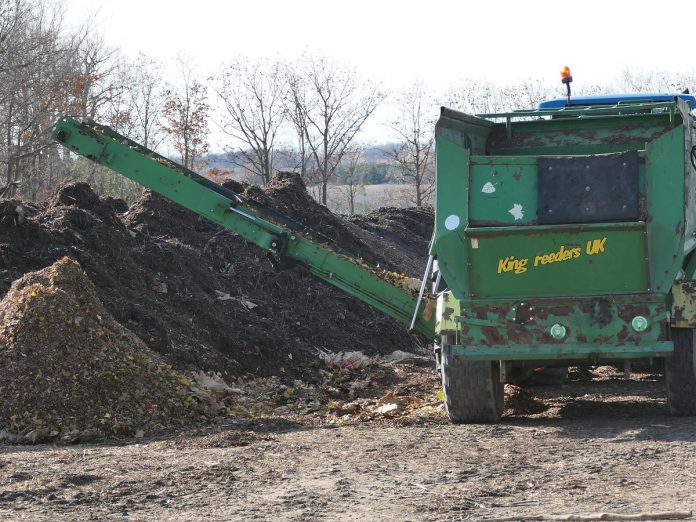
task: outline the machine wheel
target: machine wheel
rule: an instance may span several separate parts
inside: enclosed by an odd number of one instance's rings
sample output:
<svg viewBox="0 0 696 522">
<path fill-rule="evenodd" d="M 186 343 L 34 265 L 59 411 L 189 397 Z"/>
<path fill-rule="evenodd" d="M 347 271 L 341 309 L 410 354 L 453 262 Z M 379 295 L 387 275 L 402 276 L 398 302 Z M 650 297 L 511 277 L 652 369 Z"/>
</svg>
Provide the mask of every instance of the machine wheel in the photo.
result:
<svg viewBox="0 0 696 522">
<path fill-rule="evenodd" d="M 665 371 L 668 407 L 671 414 L 678 416 L 691 416 L 696 415 L 696 360 L 694 356 L 694 329 L 686 328 L 672 328 L 671 332 L 674 345 L 674 352 L 665 362 Z"/>
<path fill-rule="evenodd" d="M 460 423 L 496 422 L 502 414 L 504 405 L 504 387 L 500 380 L 500 370 L 498 362 L 484 361 L 470 361 L 453 357 L 451 347 L 452 343 L 447 337 L 443 336 L 441 347 L 441 371 L 445 405 L 451 422 Z"/>
</svg>

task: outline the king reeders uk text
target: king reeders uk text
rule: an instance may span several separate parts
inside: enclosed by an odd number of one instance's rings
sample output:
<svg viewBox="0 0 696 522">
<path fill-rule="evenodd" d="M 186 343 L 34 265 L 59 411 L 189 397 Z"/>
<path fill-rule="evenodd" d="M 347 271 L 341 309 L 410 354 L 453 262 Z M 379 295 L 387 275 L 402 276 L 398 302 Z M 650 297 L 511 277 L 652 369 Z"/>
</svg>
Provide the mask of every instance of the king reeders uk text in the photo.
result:
<svg viewBox="0 0 696 522">
<path fill-rule="evenodd" d="M 517 259 L 513 256 L 509 256 L 504 258 L 499 259 L 497 273 L 508 273 L 521 274 L 527 272 L 528 268 L 555 263 L 568 261 L 579 258 L 583 252 L 581 246 L 575 246 L 568 248 L 562 245 L 558 251 L 536 255 L 533 259 L 533 265 L 529 266 L 530 258 Z M 605 238 L 589 240 L 586 245 L 585 250 L 585 254 L 589 256 L 605 253 L 606 237 Z"/>
</svg>

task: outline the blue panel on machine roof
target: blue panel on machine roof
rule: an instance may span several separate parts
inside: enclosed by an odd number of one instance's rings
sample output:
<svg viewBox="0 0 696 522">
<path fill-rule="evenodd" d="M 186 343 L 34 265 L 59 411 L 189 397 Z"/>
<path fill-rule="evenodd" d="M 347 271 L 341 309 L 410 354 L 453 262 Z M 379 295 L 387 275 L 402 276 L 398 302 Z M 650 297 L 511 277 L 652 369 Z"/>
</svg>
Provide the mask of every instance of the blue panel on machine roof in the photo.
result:
<svg viewBox="0 0 696 522">
<path fill-rule="evenodd" d="M 671 102 L 678 97 L 686 101 L 692 109 L 696 109 L 696 96 L 689 94 L 683 94 L 677 93 L 673 94 L 661 93 L 635 93 L 631 94 L 602 95 L 579 97 L 571 97 L 571 106 L 604 105 L 614 105 L 619 103 L 654 102 Z M 567 98 L 559 98 L 542 102 L 537 105 L 537 109 L 557 109 L 567 107 Z"/>
</svg>

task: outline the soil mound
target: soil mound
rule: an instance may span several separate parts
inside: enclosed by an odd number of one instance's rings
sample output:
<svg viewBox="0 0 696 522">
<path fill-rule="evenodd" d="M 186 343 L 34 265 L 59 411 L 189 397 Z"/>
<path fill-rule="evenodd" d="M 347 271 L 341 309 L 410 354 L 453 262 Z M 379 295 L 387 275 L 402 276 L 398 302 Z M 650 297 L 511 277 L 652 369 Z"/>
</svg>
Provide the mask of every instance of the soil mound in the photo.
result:
<svg viewBox="0 0 696 522">
<path fill-rule="evenodd" d="M 65 257 L 45 269 L 28 274 L 16 281 L 0 304 L 0 366 L 3 378 L 0 382 L 0 426 L 6 439 L 33 442 L 50 439 L 75 440 L 95 439 L 110 436 L 132 436 L 139 430 L 150 432 L 185 424 L 198 417 L 187 394 L 187 381 L 168 366 L 135 335 L 113 319 L 97 297 L 96 289 L 77 262 Z"/>
<path fill-rule="evenodd" d="M 364 241 L 356 235 L 354 230 L 346 225 L 342 219 L 335 215 L 325 206 L 317 202 L 307 191 L 306 186 L 299 174 L 288 172 L 279 172 L 266 187 L 249 186 L 246 191 L 246 195 L 279 213 L 290 218 L 307 229 L 306 233 L 311 236 L 318 232 L 316 239 L 322 241 L 322 237 L 345 250 L 349 254 L 361 257 L 373 264 L 388 265 L 387 261 L 374 253 Z"/>
<path fill-rule="evenodd" d="M 210 234 L 221 229 L 211 222 L 201 218 L 195 213 L 170 201 L 157 193 L 145 191 L 141 197 L 123 216 L 123 221 L 129 229 L 150 237 L 174 237 L 191 244 L 197 245 L 206 240 L 203 234 Z"/>
<path fill-rule="evenodd" d="M 413 277 L 422 277 L 428 253 L 428 248 L 434 227 L 434 212 L 432 208 L 405 208 L 385 207 L 367 214 L 353 216 L 347 219 L 353 225 L 357 235 L 367 244 L 369 249 L 381 258 L 386 259 L 400 270 Z"/>
<path fill-rule="evenodd" d="M 55 193 L 49 201 L 49 206 L 75 206 L 82 209 L 91 210 L 95 209 L 100 203 L 99 197 L 93 191 L 87 183 L 81 182 L 71 183 L 66 184 Z"/>
<path fill-rule="evenodd" d="M 14 201 L 0 207 L 0 295 L 25 273 L 42 269 L 67 255 L 77 261 L 94 284 L 99 299 L 115 319 L 179 369 L 222 372 L 223 377 L 279 375 L 288 378 L 317 379 L 320 352 L 338 352 L 363 351 L 367 354 L 417 351 L 426 341 L 409 333 L 403 325 L 312 276 L 302 266 L 276 273 L 262 250 L 245 242 L 238 236 L 153 193 L 147 192 L 127 212 L 110 198 L 98 198 L 87 184 L 75 184 L 61 187 L 48 203 L 34 207 L 26 205 L 23 219 L 18 219 Z M 295 218 L 307 218 L 307 224 L 321 232 L 333 234 L 344 247 L 358 246 L 369 262 L 387 256 L 392 269 L 420 277 L 430 232 L 411 238 L 405 226 L 391 237 L 384 236 L 390 226 L 399 224 L 398 214 L 390 212 L 390 219 L 373 218 L 382 225 L 365 230 L 334 215 L 311 199 L 298 176 L 283 174 L 265 189 L 247 187 L 247 192 L 265 204 Z M 410 243 L 400 254 L 399 243 L 407 238 Z"/>
<path fill-rule="evenodd" d="M 24 222 L 29 217 L 35 215 L 38 211 L 37 207 L 33 205 L 29 205 L 17 200 L 0 200 L 0 230 L 14 227 Z M 2 237 L 0 236 L 0 241 Z"/>
</svg>

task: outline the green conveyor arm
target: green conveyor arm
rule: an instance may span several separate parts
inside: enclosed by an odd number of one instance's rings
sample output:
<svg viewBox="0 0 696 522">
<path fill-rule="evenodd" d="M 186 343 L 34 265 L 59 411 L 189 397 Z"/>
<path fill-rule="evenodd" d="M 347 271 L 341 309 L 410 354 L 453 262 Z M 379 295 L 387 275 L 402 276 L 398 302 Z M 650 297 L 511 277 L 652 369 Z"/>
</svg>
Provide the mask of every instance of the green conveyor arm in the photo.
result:
<svg viewBox="0 0 696 522">
<path fill-rule="evenodd" d="M 419 302 L 417 297 L 381 277 L 379 272 L 368 267 L 361 261 L 341 253 L 338 248 L 311 234 L 301 226 L 265 207 L 217 184 L 117 133 L 109 128 L 90 122 L 62 119 L 55 126 L 53 133 L 54 139 L 75 153 L 90 159 L 123 175 L 151 190 L 235 233 L 265 250 L 281 264 L 291 260 L 306 266 L 317 277 L 408 325 Z M 435 337 L 433 306 L 427 302 L 421 306 L 413 328 L 431 338 Z"/>
</svg>

